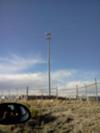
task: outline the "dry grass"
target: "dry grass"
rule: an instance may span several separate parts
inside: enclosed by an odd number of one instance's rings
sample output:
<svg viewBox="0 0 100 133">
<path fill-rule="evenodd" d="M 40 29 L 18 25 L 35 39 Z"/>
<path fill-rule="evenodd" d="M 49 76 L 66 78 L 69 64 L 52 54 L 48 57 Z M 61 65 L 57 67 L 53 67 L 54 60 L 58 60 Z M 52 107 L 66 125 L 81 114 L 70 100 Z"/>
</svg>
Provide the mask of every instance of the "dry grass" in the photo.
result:
<svg viewBox="0 0 100 133">
<path fill-rule="evenodd" d="M 74 101 L 58 100 L 35 100 L 31 101 L 19 101 L 22 103 L 26 105 L 30 110 L 32 114 L 32 119 L 25 124 L 10 126 L 10 130 L 8 126 L 6 129 L 8 129 L 12 133 L 100 133 L 100 105 L 99 103 L 91 102 L 87 103 L 87 102 Z M 0 129 L 3 129 L 5 127 L 0 127 Z"/>
</svg>

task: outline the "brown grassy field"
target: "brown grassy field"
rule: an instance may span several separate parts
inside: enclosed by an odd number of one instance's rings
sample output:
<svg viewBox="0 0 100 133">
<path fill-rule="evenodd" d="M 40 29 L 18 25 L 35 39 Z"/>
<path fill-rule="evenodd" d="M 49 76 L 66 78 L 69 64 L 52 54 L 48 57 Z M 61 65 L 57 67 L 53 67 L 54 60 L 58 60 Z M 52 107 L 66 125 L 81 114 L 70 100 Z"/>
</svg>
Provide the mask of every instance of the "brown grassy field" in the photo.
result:
<svg viewBox="0 0 100 133">
<path fill-rule="evenodd" d="M 24 101 L 19 101 L 22 103 L 26 105 L 30 110 L 32 114 L 32 116 L 31 120 L 30 120 L 24 124 L 9 126 L 0 126 L 0 133 L 100 133 L 100 103 L 93 102 L 89 102 L 73 101 L 62 100 L 58 100 L 54 99 L 56 100 L 42 100 Z"/>
</svg>

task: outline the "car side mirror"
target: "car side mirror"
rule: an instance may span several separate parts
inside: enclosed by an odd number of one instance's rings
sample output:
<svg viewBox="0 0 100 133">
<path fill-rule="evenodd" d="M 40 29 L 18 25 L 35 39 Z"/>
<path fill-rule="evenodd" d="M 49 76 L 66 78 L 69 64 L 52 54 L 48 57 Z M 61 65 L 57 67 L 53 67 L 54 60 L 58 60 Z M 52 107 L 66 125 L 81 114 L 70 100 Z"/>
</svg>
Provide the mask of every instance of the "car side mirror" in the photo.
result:
<svg viewBox="0 0 100 133">
<path fill-rule="evenodd" d="M 25 106 L 21 104 L 17 103 L 4 103 L 0 104 L 0 124 L 8 125 L 11 124 L 18 124 L 23 123 L 27 121 L 31 118 L 31 114 L 28 108 Z"/>
</svg>

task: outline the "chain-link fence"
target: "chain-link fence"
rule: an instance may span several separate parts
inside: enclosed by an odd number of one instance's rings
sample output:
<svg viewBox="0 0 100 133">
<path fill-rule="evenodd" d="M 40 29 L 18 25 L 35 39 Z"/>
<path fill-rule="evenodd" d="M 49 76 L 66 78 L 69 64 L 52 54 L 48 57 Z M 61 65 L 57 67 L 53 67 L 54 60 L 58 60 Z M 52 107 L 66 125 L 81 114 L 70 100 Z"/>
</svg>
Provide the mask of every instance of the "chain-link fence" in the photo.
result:
<svg viewBox="0 0 100 133">
<path fill-rule="evenodd" d="M 97 82 L 96 80 L 91 84 L 83 84 L 82 86 L 76 85 L 75 87 L 71 88 L 52 88 L 51 91 L 51 96 L 54 96 L 56 98 L 62 97 L 72 99 L 72 98 L 77 99 L 83 100 L 83 99 L 88 101 L 94 99 L 97 101 L 99 101 L 100 99 L 100 82 Z M 27 87 L 25 88 L 9 89 L 1 89 L 0 92 L 0 100 L 4 100 L 4 99 L 8 100 L 8 99 L 12 100 L 21 99 L 19 98 L 26 99 L 34 99 L 32 98 L 40 96 L 43 97 L 48 96 L 49 93 L 47 88 L 43 89 L 34 89 Z"/>
<path fill-rule="evenodd" d="M 67 98 L 71 98 L 83 100 L 88 100 L 86 101 L 90 100 L 94 100 L 99 101 L 100 99 L 100 82 L 97 82 L 95 79 L 95 82 L 91 84 L 85 84 L 81 86 L 77 85 L 76 86 L 75 88 L 69 88 L 63 89 L 59 89 L 58 94 L 58 96 L 63 96 Z"/>
</svg>

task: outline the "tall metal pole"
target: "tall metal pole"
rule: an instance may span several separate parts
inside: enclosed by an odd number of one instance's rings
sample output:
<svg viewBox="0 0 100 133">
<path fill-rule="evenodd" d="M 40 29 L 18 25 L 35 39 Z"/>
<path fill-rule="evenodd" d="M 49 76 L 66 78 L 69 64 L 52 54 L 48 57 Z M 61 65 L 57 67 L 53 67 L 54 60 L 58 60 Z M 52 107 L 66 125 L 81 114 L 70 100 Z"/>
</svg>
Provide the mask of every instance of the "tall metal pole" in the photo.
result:
<svg viewBox="0 0 100 133">
<path fill-rule="evenodd" d="M 49 97 L 51 94 L 51 50 L 50 46 L 51 38 L 51 33 L 49 31 L 46 35 L 47 37 L 48 43 L 49 41 L 48 46 L 48 85 L 49 93 Z"/>
</svg>

